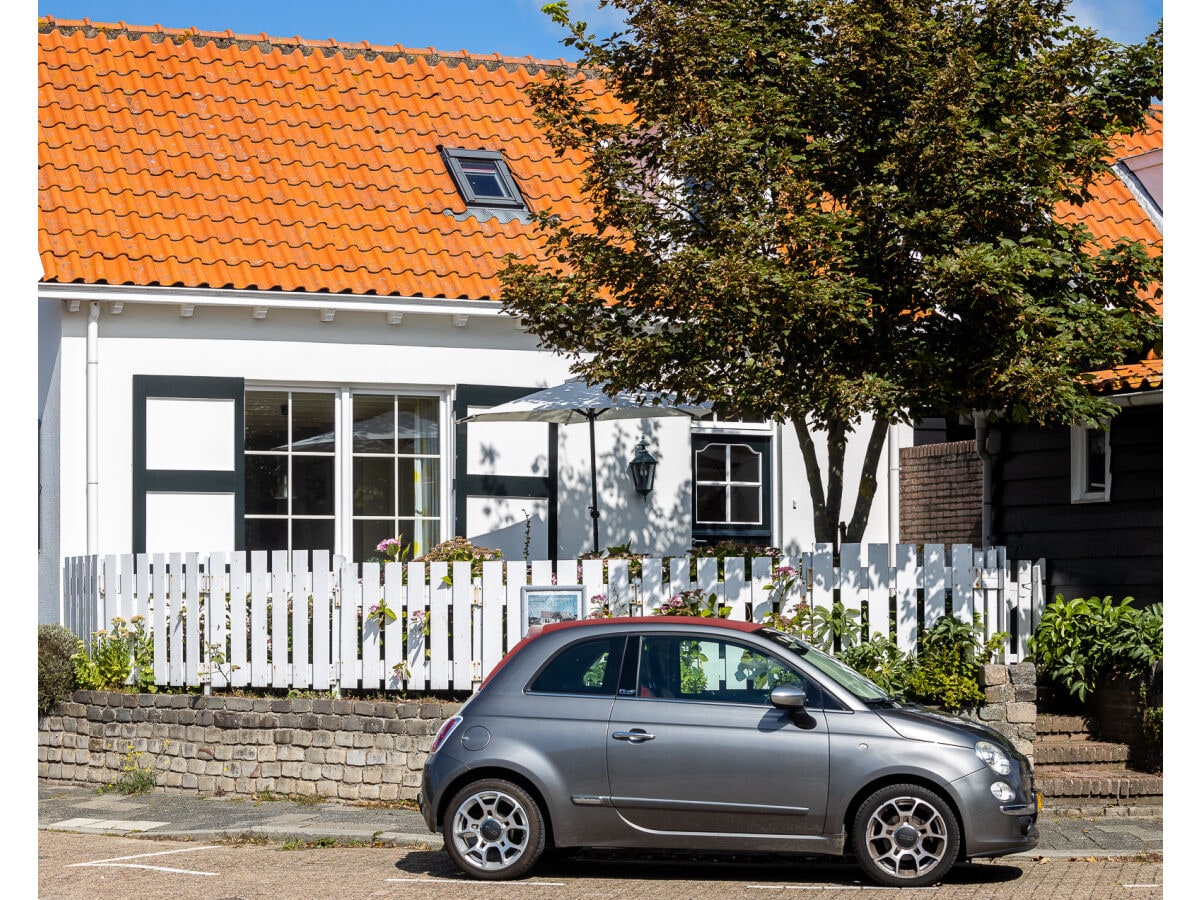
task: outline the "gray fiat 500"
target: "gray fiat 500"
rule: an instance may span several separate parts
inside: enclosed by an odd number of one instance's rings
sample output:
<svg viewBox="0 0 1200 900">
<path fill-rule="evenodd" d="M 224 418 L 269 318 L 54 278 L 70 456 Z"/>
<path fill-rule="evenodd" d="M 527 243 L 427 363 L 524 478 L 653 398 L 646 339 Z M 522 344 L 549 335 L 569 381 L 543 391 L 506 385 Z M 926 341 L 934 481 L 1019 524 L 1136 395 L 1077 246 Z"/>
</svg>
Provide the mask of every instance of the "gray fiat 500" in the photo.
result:
<svg viewBox="0 0 1200 900">
<path fill-rule="evenodd" d="M 445 848 L 461 871 L 480 879 L 510 879 L 526 874 L 547 848 L 606 847 L 851 855 L 870 878 L 887 886 L 923 886 L 939 881 L 956 861 L 1028 851 L 1037 844 L 1040 801 L 1029 761 L 993 728 L 897 702 L 856 671 L 794 637 L 759 625 L 706 618 L 646 617 L 565 622 L 535 629 L 506 656 L 459 712 L 442 725 L 425 765 L 419 803 L 429 830 L 442 833 Z"/>
</svg>

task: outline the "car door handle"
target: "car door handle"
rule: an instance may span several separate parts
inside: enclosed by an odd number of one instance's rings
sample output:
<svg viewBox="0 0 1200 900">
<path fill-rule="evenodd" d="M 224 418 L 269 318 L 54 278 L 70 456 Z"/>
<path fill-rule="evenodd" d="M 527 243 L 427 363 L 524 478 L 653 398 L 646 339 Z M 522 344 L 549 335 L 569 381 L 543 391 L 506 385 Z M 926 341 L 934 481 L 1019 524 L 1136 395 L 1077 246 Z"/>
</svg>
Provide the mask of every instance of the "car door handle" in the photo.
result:
<svg viewBox="0 0 1200 900">
<path fill-rule="evenodd" d="M 623 740 L 632 743 L 640 743 L 656 739 L 654 735 L 640 729 L 635 729 L 630 731 L 617 731 L 612 734 L 612 738 L 616 740 Z"/>
</svg>

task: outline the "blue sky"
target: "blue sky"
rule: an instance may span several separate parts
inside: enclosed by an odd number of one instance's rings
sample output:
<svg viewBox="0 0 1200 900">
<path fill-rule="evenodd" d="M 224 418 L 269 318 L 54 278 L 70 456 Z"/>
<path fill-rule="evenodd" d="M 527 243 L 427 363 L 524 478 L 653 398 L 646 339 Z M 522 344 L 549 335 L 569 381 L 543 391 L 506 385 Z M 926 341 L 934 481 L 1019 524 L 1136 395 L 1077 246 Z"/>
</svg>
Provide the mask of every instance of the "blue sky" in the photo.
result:
<svg viewBox="0 0 1200 900">
<path fill-rule="evenodd" d="M 480 54 L 529 55 L 539 59 L 575 58 L 559 41 L 563 32 L 539 11 L 545 0 L 328 0 L 313 3 L 306 0 L 209 0 L 201 3 L 172 0 L 38 0 L 37 13 L 65 19 L 89 18 L 93 21 L 198 29 L 286 37 L 299 36 L 316 41 L 331 38 L 344 42 L 359 42 L 454 51 L 464 49 Z M 1122 42 L 1139 41 L 1152 31 L 1163 14 L 1163 0 L 1073 0 L 1071 8 L 1078 24 L 1094 27 L 1103 35 Z M 611 9 L 598 9 L 598 0 L 571 0 L 572 18 L 582 18 L 600 32 L 613 31 L 620 22 Z"/>
</svg>

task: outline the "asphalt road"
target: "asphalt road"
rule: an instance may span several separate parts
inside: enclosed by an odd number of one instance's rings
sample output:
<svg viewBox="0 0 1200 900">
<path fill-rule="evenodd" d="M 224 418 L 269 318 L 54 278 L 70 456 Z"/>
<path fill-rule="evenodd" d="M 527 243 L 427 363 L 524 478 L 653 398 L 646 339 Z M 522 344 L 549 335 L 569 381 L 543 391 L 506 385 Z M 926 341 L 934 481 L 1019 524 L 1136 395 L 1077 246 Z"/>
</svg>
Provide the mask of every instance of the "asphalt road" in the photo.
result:
<svg viewBox="0 0 1200 900">
<path fill-rule="evenodd" d="M 460 875 L 441 850 L 416 847 L 312 847 L 289 849 L 278 843 L 177 841 L 41 830 L 38 836 L 38 896 L 60 900 L 93 900 L 97 897 L 178 900 L 252 900 L 400 897 L 425 900 L 487 898 L 657 898 L 711 900 L 817 895 L 898 897 L 898 891 L 865 884 L 854 865 L 805 861 L 701 859 L 611 853 L 539 864 L 527 879 L 499 884 L 473 882 Z M 1161 855 L 1143 854 L 1136 857 L 1076 858 L 1011 858 L 957 866 L 939 887 L 904 891 L 920 898 L 998 898 L 1151 900 L 1164 896 Z"/>
</svg>

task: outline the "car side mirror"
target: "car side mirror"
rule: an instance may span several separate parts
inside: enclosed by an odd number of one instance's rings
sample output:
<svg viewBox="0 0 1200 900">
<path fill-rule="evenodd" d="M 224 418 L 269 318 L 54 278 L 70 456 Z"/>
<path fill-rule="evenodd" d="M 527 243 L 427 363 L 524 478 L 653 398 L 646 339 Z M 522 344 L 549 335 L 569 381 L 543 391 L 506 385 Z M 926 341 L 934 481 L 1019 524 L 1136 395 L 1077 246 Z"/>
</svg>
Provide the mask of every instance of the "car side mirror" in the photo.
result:
<svg viewBox="0 0 1200 900">
<path fill-rule="evenodd" d="M 792 711 L 804 711 L 807 703 L 806 692 L 795 684 L 781 684 L 773 689 L 770 695 L 770 702 L 776 707 Z"/>
</svg>

